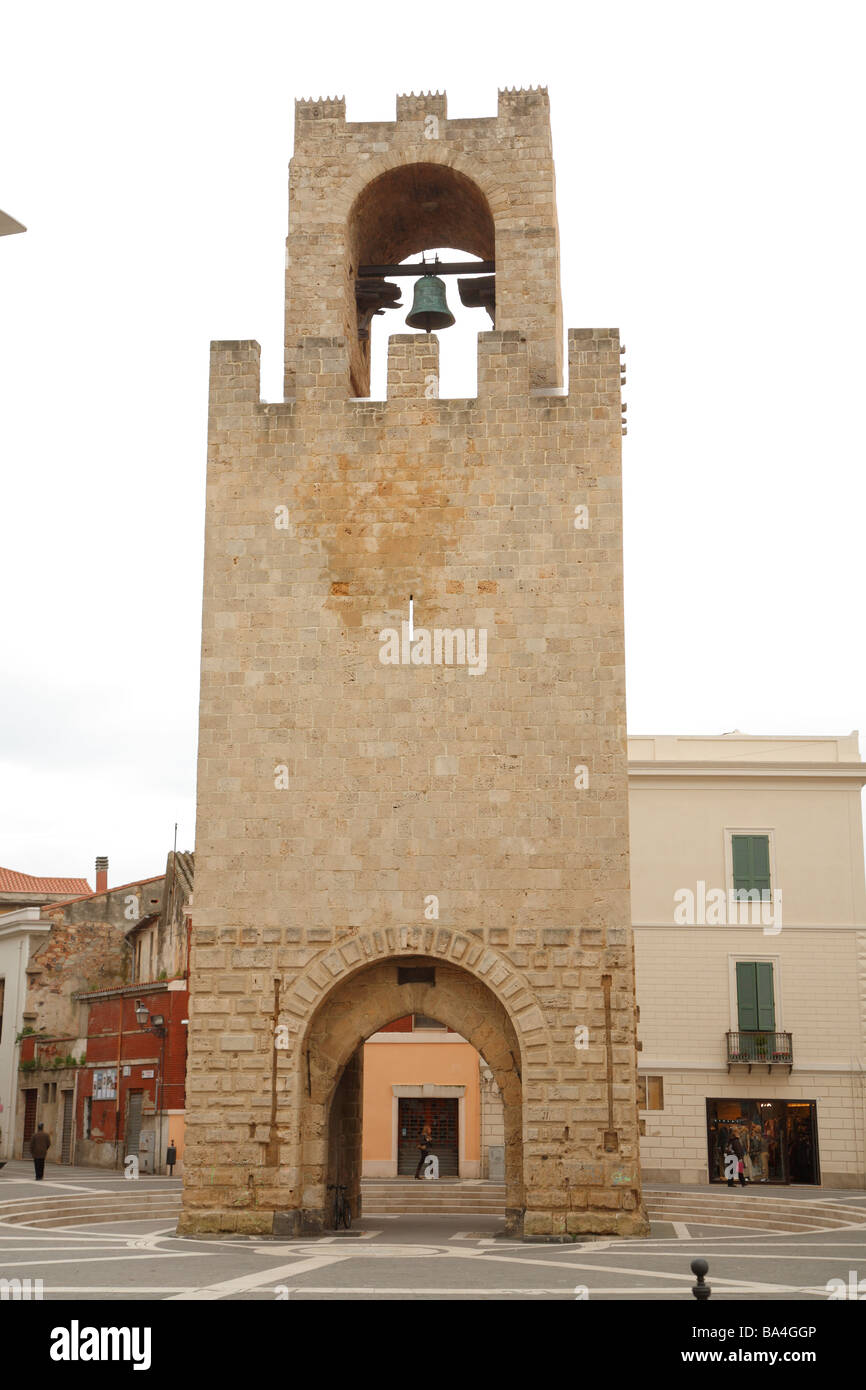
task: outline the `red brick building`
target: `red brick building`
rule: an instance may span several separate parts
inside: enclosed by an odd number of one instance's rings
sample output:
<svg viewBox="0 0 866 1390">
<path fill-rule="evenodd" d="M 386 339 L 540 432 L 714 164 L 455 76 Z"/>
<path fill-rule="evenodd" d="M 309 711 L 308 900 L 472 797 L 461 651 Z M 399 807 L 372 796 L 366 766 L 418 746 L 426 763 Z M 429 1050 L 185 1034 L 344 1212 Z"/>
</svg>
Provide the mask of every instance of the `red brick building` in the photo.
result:
<svg viewBox="0 0 866 1390">
<path fill-rule="evenodd" d="M 107 889 L 107 863 L 96 893 L 43 907 L 42 938 L 26 969 L 27 985 L 19 1059 L 14 1153 L 26 1157 L 37 1122 L 52 1134 L 51 1160 L 121 1169 L 128 1155 L 135 1155 L 141 1172 L 165 1172 L 169 1145 L 174 1145 L 182 1172 L 188 994 L 189 927 L 194 859 L 192 853 L 169 853 L 165 875 Z"/>
<path fill-rule="evenodd" d="M 138 1155 L 141 1172 L 163 1171 L 169 1144 L 176 1148 L 178 1161 L 182 1163 L 188 1005 L 187 980 L 181 979 L 145 982 L 79 995 L 79 1002 L 88 1005 L 86 1064 L 80 1075 L 76 1110 L 77 1162 L 120 1167 L 130 1153 Z"/>
</svg>

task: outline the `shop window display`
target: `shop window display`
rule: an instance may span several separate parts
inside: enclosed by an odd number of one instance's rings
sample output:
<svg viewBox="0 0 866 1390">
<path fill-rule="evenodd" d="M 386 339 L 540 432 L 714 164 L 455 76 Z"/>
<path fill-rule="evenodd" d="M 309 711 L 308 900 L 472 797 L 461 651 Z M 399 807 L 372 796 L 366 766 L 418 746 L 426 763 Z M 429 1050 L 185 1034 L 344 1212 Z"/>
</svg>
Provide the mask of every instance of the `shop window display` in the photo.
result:
<svg viewBox="0 0 866 1390">
<path fill-rule="evenodd" d="M 815 1103 L 748 1099 L 708 1099 L 707 1104 L 707 1126 L 709 1173 L 710 1181 L 724 1181 L 724 1152 L 729 1141 L 738 1156 L 743 1156 L 745 1180 L 752 1183 L 815 1184 L 819 1183 L 816 1113 Z"/>
</svg>

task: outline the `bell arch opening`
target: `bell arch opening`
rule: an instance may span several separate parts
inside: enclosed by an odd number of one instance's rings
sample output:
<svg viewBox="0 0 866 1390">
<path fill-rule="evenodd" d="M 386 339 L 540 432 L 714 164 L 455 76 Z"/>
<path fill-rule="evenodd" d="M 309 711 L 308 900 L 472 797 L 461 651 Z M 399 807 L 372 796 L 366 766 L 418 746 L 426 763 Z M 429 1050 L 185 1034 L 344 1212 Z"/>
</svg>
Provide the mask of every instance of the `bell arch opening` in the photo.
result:
<svg viewBox="0 0 866 1390">
<path fill-rule="evenodd" d="M 364 298 L 358 299 L 358 273 L 361 266 L 397 265 L 420 253 L 450 248 L 491 263 L 495 258 L 495 228 L 492 210 L 483 190 L 465 174 L 448 165 L 430 162 L 396 166 L 372 179 L 356 197 L 348 217 L 345 328 L 349 351 L 351 384 L 355 396 L 366 397 L 371 389 L 371 319 L 391 306 L 383 279 L 364 281 Z M 399 288 L 410 289 L 413 280 L 405 279 Z M 403 315 L 411 304 L 404 294 Z"/>
<path fill-rule="evenodd" d="M 410 1013 L 443 1023 L 479 1053 L 501 1096 L 505 1157 L 505 1230 L 511 1234 L 522 1234 L 524 1208 L 522 1059 L 518 1036 L 504 1005 L 484 983 L 468 971 L 429 957 L 388 959 L 369 966 L 333 987 L 310 1021 L 300 1053 L 303 1098 L 301 1122 L 300 1186 L 302 1205 L 300 1228 L 311 1233 L 330 1227 L 333 1196 L 327 1189 L 337 1183 L 345 1185 L 353 1217 L 362 1213 L 361 1201 L 364 1045 L 368 1037 Z"/>
</svg>

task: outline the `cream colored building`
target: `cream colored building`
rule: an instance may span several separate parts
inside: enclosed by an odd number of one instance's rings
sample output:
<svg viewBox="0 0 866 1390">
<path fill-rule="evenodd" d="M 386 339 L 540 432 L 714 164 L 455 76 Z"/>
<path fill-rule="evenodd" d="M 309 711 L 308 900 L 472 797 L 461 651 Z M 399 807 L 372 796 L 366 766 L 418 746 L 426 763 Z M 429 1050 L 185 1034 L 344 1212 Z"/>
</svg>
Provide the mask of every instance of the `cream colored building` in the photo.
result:
<svg viewBox="0 0 866 1390">
<path fill-rule="evenodd" d="M 640 1024 L 641 1157 L 644 1180 L 692 1184 L 721 1179 L 724 1139 L 736 1133 L 744 1150 L 744 1171 L 755 1182 L 861 1186 L 866 1184 L 864 1073 L 866 1062 L 866 898 L 860 792 L 866 777 L 855 732 L 847 737 L 752 737 L 736 733 L 715 737 L 633 737 L 629 741 L 632 898 Z M 460 1176 L 489 1175 L 491 1147 L 501 1143 L 501 1107 L 481 1071 L 481 1105 L 462 1100 L 479 1092 L 478 1053 L 453 1034 L 437 1045 L 417 1024 L 409 1035 L 418 1052 L 399 1046 L 405 1033 L 376 1034 L 366 1045 L 365 1071 L 377 1078 L 377 1088 L 364 1091 L 364 1175 L 396 1174 L 404 1119 L 396 1120 L 403 1096 L 423 1096 L 427 1121 L 445 1109 L 457 1069 L 462 1068 L 457 1137 L 442 1127 L 441 1149 L 459 1151 Z M 768 901 L 740 901 L 732 893 L 755 882 Z M 471 1124 L 482 1132 L 464 1135 L 458 1126 Z M 436 1071 L 436 1053 L 451 1064 Z"/>
<path fill-rule="evenodd" d="M 862 1186 L 866 1180 L 864 1132 L 864 1064 L 866 1060 L 866 900 L 860 791 L 866 778 L 855 732 L 846 737 L 751 737 L 736 733 L 715 737 L 636 737 L 629 740 L 632 903 L 642 1050 L 639 1069 L 653 1108 L 643 1110 L 642 1166 L 644 1179 L 697 1183 L 720 1177 L 719 1135 L 734 1132 L 744 1141 L 755 1181 L 819 1182 L 826 1187 Z M 768 885 L 773 907 L 733 904 L 738 920 L 731 922 L 731 891 L 749 877 L 758 887 Z"/>
</svg>

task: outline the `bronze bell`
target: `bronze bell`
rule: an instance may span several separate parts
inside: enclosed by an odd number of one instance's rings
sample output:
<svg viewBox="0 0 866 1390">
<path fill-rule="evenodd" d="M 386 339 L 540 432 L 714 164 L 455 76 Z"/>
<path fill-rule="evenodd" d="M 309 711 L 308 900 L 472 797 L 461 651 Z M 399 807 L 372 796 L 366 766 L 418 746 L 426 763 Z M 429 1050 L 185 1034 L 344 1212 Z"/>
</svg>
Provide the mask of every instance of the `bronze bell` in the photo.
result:
<svg viewBox="0 0 866 1390">
<path fill-rule="evenodd" d="M 442 279 L 432 274 L 427 274 L 417 280 L 414 287 L 414 298 L 412 308 L 405 321 L 408 326 L 422 329 L 428 333 L 435 329 L 447 328 L 456 322 L 447 305 L 445 284 Z"/>
</svg>

